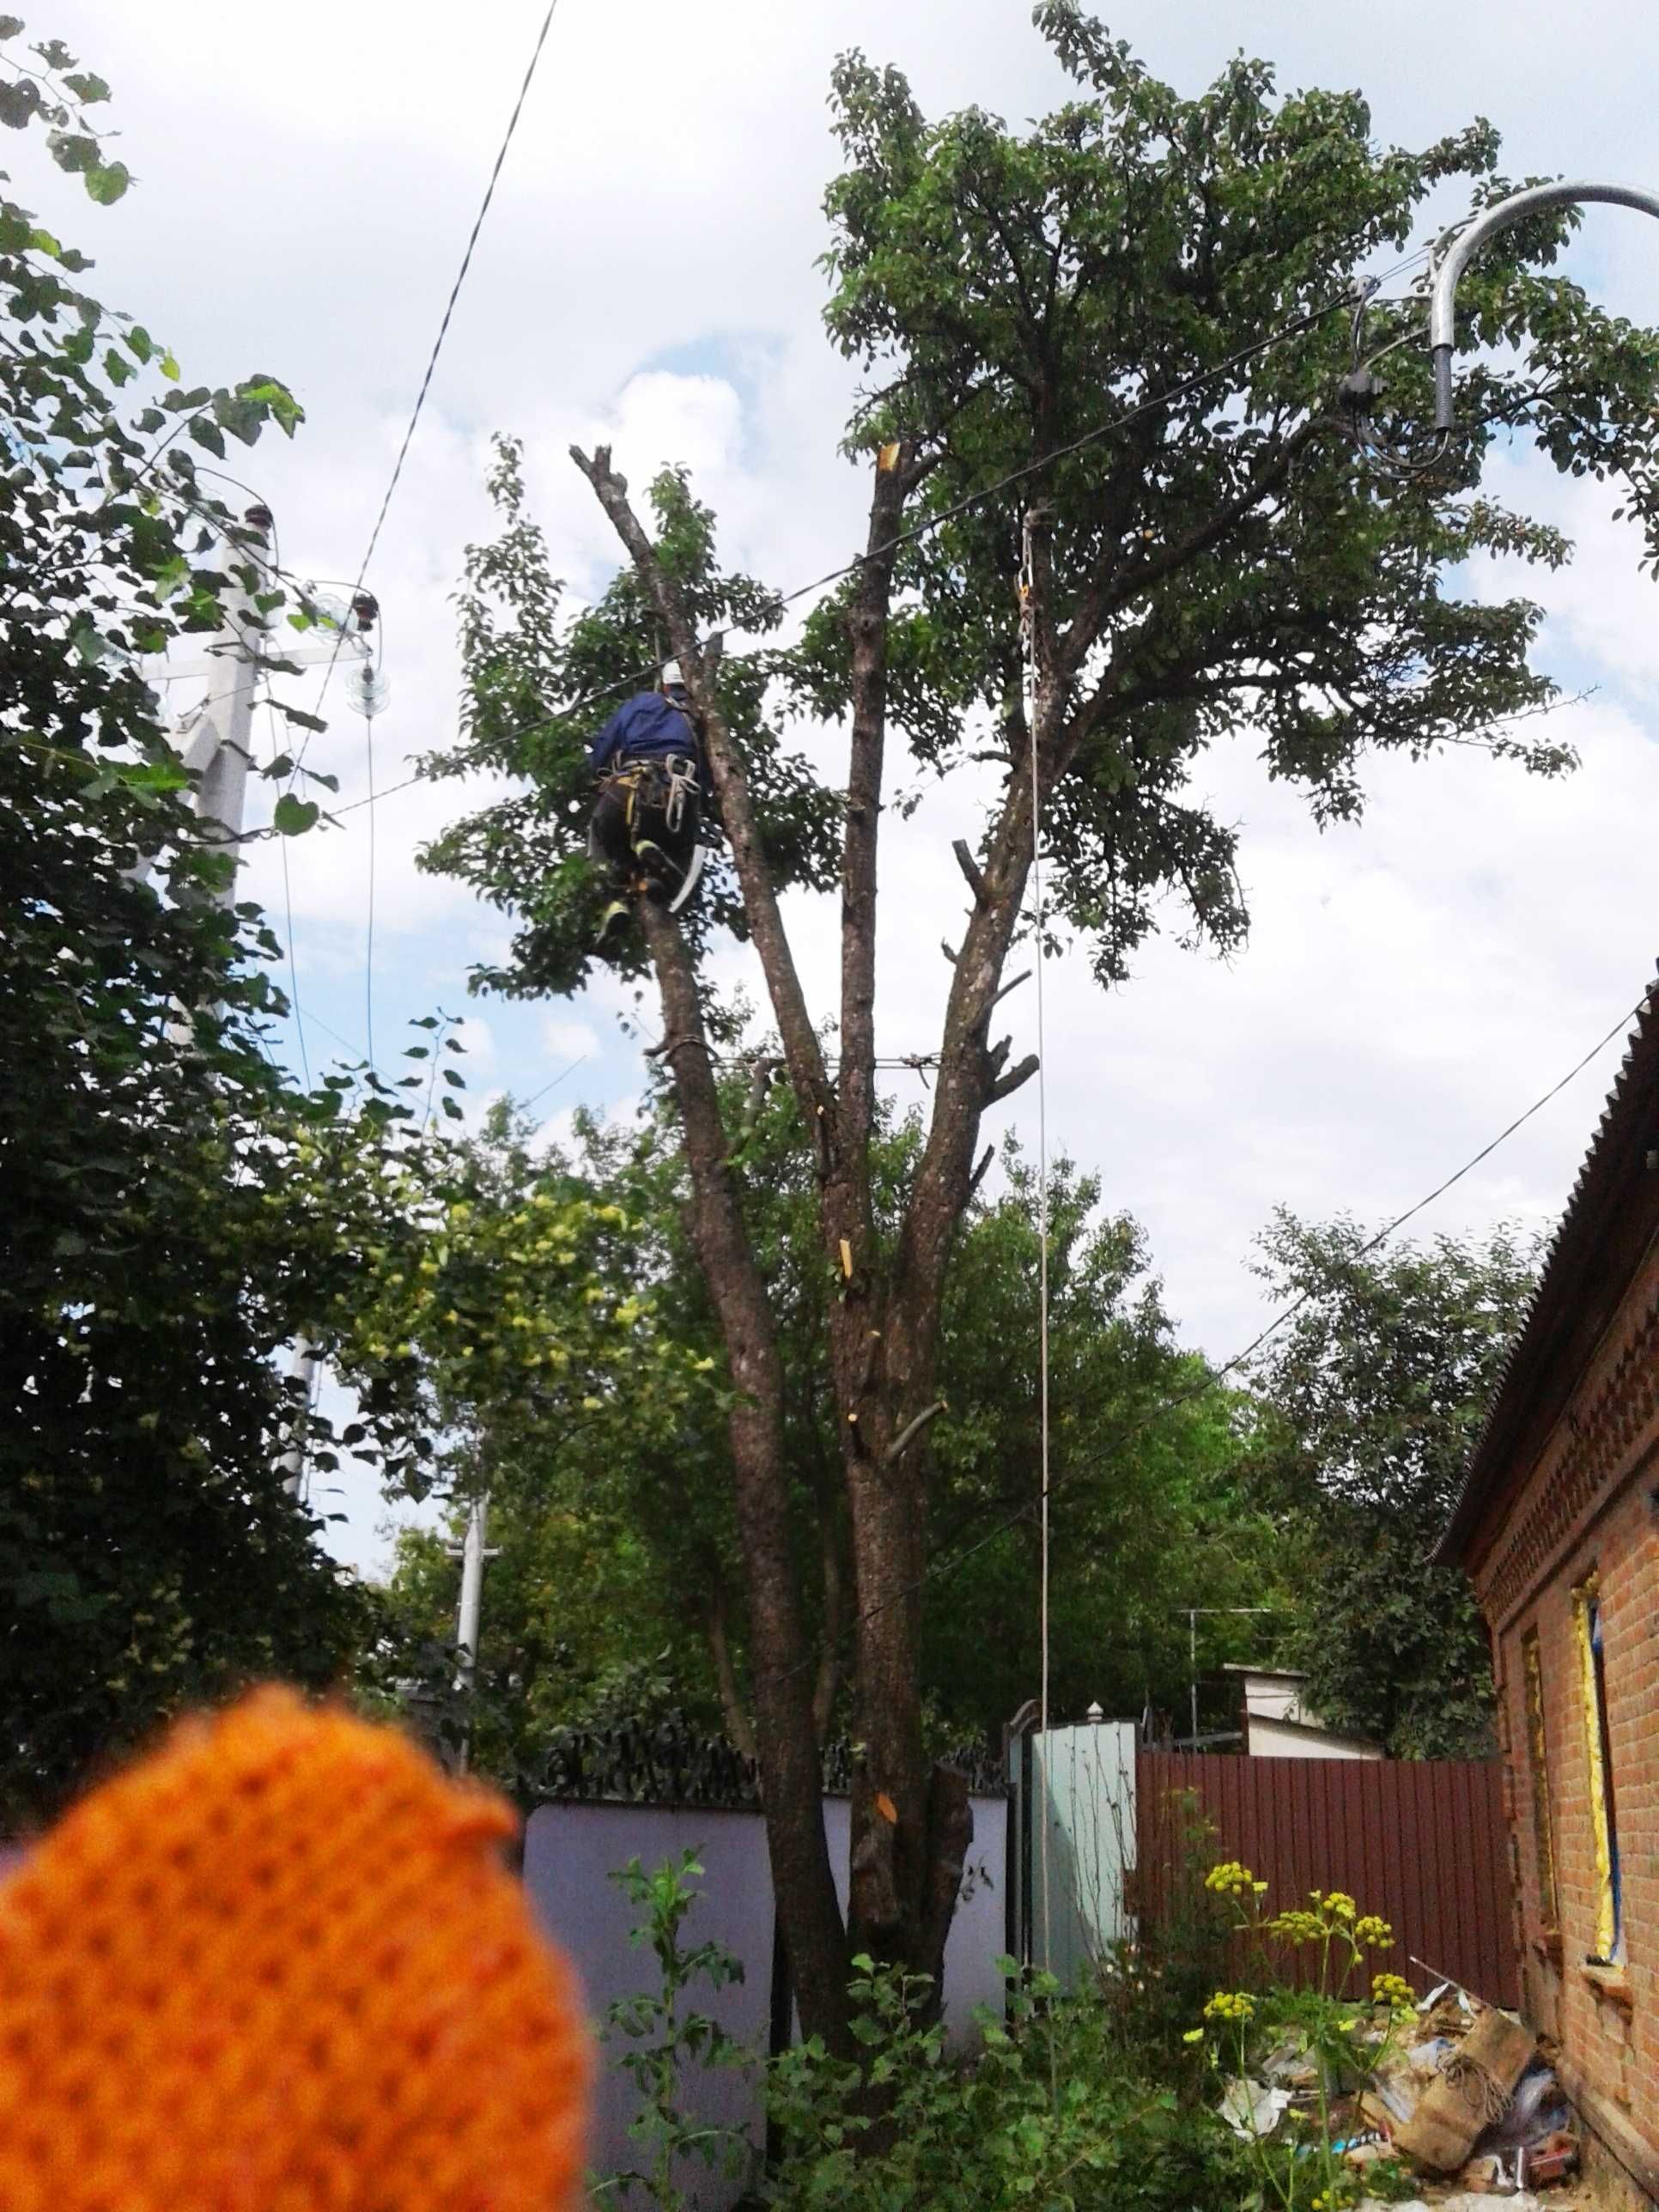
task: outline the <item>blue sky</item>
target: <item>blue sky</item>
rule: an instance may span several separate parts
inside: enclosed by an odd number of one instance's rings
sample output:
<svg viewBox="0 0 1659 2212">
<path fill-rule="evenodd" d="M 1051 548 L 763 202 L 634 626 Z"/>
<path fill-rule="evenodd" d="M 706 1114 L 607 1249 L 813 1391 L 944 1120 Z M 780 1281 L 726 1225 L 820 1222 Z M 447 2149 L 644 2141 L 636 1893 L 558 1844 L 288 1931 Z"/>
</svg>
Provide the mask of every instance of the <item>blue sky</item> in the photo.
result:
<svg viewBox="0 0 1659 2212">
<path fill-rule="evenodd" d="M 1650 840 L 1659 796 L 1654 592 L 1604 492 L 1559 481 L 1519 446 L 1496 469 L 1504 490 L 1559 521 L 1580 544 L 1571 571 L 1526 582 L 1548 609 L 1543 663 L 1592 699 L 1558 718 L 1586 763 L 1570 786 L 1546 788 L 1471 756 L 1377 770 L 1365 823 L 1321 835 L 1244 752 L 1215 754 L 1202 786 L 1238 822 L 1256 927 L 1249 950 L 1226 966 L 1158 941 L 1109 998 L 1070 961 L 1048 971 L 1051 1137 L 1103 1175 L 1108 1202 L 1140 1215 L 1186 1340 L 1224 1358 L 1261 1324 L 1249 1245 L 1275 1203 L 1379 1220 L 1413 1201 L 1564 1072 L 1635 998 L 1659 951 Z M 826 569 L 860 542 L 860 482 L 835 452 L 852 374 L 821 336 L 822 191 L 836 163 L 823 105 L 830 60 L 848 44 L 905 67 L 930 110 L 974 100 L 1018 118 L 1063 95 L 1019 0 L 726 0 L 716 16 L 653 1 L 563 0 L 369 580 L 383 605 L 390 703 L 374 726 L 374 780 L 385 787 L 454 726 L 453 592 L 467 543 L 489 527 L 482 487 L 492 430 L 525 437 L 532 500 L 573 592 L 597 591 L 616 561 L 608 528 L 564 455 L 570 440 L 608 439 L 634 482 L 681 460 L 719 513 L 729 557 L 784 587 Z M 103 295 L 132 308 L 206 382 L 270 368 L 295 386 L 310 418 L 292 447 L 264 445 L 238 465 L 276 510 L 289 563 L 319 576 L 355 574 L 467 229 L 542 10 L 541 0 L 483 0 L 462 19 L 423 0 L 291 0 L 281 20 L 193 0 L 154 12 L 64 0 L 30 27 L 63 36 L 112 82 L 135 193 L 102 214 L 52 177 L 23 195 L 97 258 Z M 1504 131 L 1510 174 L 1590 173 L 1659 184 L 1651 124 L 1659 10 L 1620 0 L 1579 18 L 1523 0 L 1384 0 L 1369 10 L 1133 0 L 1110 25 L 1188 91 L 1241 45 L 1278 60 L 1283 83 L 1364 84 L 1380 137 L 1419 143 L 1484 112 Z M 415 851 L 455 810 L 454 793 L 416 788 L 289 846 L 286 896 L 274 843 L 258 848 L 248 880 L 294 945 L 310 1066 L 364 1050 L 372 865 L 374 1057 L 394 1070 L 409 1019 L 440 1006 L 465 1014 L 471 1100 L 538 1091 L 555 1128 L 577 1103 L 627 1113 L 641 1073 L 612 990 L 566 1005 L 468 1001 L 467 969 L 500 949 L 507 921 L 414 868 Z M 884 880 L 881 1049 L 928 1048 L 943 989 L 937 916 L 959 902 L 950 838 L 974 827 L 973 794 L 951 791 L 923 807 Z M 1543 1226 L 1559 1212 L 1612 1075 L 1610 1053 L 1422 1225 L 1478 1231 L 1503 1216 Z M 1603 210 L 1571 250 L 1571 272 L 1624 313 L 1659 320 L 1659 228 Z M 349 1477 L 338 1548 L 371 1570 L 385 1558 L 384 1508 L 367 1478 Z M 367 791 L 365 729 L 334 701 L 314 756 L 356 799 Z M 801 903 L 795 918 L 814 1004 L 830 1007 L 831 917 Z"/>
</svg>

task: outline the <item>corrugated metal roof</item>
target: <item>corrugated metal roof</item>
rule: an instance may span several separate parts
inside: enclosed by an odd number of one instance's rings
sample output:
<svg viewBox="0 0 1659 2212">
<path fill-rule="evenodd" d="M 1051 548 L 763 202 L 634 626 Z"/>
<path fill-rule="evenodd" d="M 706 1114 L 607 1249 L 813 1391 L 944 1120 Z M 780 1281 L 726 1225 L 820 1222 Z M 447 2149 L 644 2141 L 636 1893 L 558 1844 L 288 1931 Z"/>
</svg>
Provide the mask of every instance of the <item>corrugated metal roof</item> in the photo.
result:
<svg viewBox="0 0 1659 2212">
<path fill-rule="evenodd" d="M 1562 1216 L 1546 1252 L 1538 1283 L 1498 1377 L 1487 1415 L 1468 1458 L 1462 1486 L 1435 1557 L 1444 1559 L 1459 1554 L 1502 1467 L 1504 1448 L 1541 1386 L 1544 1350 L 1588 1264 L 1593 1261 L 1595 1236 L 1626 1170 L 1633 1139 L 1653 1130 L 1659 1079 L 1659 981 L 1655 982 L 1638 1014 L 1624 1056 Z"/>
</svg>

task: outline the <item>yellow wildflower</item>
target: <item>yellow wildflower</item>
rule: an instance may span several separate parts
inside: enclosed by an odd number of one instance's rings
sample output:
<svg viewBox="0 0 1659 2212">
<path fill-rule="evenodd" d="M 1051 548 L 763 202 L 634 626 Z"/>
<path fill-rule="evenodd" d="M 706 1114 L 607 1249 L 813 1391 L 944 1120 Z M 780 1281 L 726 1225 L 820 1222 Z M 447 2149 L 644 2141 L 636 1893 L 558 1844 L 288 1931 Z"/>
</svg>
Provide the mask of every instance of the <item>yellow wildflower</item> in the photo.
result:
<svg viewBox="0 0 1659 2212">
<path fill-rule="evenodd" d="M 1242 2024 L 1253 2017 L 1255 2008 L 1253 1997 L 1244 1992 L 1217 1991 L 1205 2005 L 1204 2016 L 1208 2021 L 1237 2021 Z"/>
</svg>

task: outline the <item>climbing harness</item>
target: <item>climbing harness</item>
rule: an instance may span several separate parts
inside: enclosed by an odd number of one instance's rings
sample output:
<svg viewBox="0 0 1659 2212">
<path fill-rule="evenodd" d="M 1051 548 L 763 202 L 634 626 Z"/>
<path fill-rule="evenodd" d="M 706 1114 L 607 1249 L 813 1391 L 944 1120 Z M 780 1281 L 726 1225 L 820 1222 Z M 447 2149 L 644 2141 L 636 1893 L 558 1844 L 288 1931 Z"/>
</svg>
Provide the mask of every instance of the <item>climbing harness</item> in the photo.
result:
<svg viewBox="0 0 1659 2212">
<path fill-rule="evenodd" d="M 589 833 L 589 856 L 609 862 L 629 895 L 655 896 L 672 914 L 682 910 L 700 878 L 705 854 L 698 832 L 702 788 L 697 760 L 690 755 L 672 754 L 635 759 L 603 778 Z M 605 908 L 598 937 L 601 944 L 629 911 L 626 900 L 619 896 Z"/>
</svg>

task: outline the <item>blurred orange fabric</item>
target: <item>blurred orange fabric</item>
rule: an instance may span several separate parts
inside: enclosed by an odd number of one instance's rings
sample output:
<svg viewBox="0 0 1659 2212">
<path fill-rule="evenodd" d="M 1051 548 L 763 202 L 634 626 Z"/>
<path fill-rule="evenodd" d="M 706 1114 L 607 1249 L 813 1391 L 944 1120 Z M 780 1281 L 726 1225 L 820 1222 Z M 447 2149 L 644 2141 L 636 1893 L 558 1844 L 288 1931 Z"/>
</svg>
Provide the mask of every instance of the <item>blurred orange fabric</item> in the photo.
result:
<svg viewBox="0 0 1659 2212">
<path fill-rule="evenodd" d="M 216 1718 L 185 1722 L 153 1753 L 93 1792 L 66 1816 L 0 1889 L 0 2205 L 7 2212 L 563 2212 L 579 2196 L 589 2053 L 574 1978 L 535 1929 L 521 1889 L 498 1856 L 515 1816 L 492 1792 L 452 1782 L 397 1732 L 268 1688 Z"/>
</svg>

